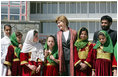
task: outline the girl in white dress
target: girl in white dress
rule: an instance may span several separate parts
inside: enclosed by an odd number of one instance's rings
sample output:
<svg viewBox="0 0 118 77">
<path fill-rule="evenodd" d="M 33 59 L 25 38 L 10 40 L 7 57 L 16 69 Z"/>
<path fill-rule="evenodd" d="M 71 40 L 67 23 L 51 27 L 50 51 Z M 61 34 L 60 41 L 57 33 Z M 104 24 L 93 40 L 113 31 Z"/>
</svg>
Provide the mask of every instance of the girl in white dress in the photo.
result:
<svg viewBox="0 0 118 77">
<path fill-rule="evenodd" d="M 5 59 L 7 53 L 8 47 L 11 43 L 10 38 L 11 32 L 12 30 L 11 25 L 7 25 L 9 24 L 5 25 L 4 26 L 4 36 L 1 40 L 1 68 L 2 68 L 1 72 L 1 76 L 6 76 L 7 68 L 3 63 L 4 63 Z"/>
<path fill-rule="evenodd" d="M 44 58 L 43 52 L 43 48 L 41 44 L 37 41 L 39 41 L 38 35 L 38 32 L 35 30 L 32 30 L 28 31 L 28 32 L 26 36 L 25 41 L 23 45 L 23 47 L 21 51 L 20 57 L 22 69 L 22 76 L 40 76 L 41 74 L 41 68 Z"/>
</svg>

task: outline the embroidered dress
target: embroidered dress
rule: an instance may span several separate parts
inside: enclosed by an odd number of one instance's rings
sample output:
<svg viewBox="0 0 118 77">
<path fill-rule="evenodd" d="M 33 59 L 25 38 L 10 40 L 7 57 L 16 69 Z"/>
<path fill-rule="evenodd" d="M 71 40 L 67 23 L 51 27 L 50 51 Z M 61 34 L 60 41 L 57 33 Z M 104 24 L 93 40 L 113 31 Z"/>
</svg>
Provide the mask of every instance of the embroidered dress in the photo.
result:
<svg viewBox="0 0 118 77">
<path fill-rule="evenodd" d="M 46 63 L 44 63 L 43 74 L 43 76 L 59 76 L 59 67 L 57 63 L 49 58 L 51 54 L 52 55 L 53 55 L 55 59 L 58 59 L 58 51 L 57 44 L 56 41 L 52 51 L 50 53 L 47 57 L 46 59 Z M 46 50 L 48 50 L 47 42 L 46 41 L 44 48 Z"/>
<path fill-rule="evenodd" d="M 112 76 L 112 60 L 111 59 L 113 51 L 113 47 L 112 42 L 110 38 L 110 37 L 107 32 L 102 30 L 103 31 L 99 31 L 105 35 L 107 41 L 106 41 L 104 45 L 101 45 L 100 41 L 97 41 L 96 45 L 92 48 L 94 49 L 93 54 L 94 59 L 93 62 L 93 67 L 95 70 L 95 75 L 98 76 Z"/>
<path fill-rule="evenodd" d="M 114 54 L 113 58 L 112 65 L 113 68 L 117 68 L 117 42 L 114 48 Z"/>
<path fill-rule="evenodd" d="M 41 44 L 37 42 L 33 42 L 34 32 L 34 30 L 30 30 L 27 34 L 24 44 L 23 43 L 23 48 L 22 48 L 20 57 L 21 59 L 22 72 L 22 76 L 40 76 L 41 74 L 41 69 L 37 74 L 36 71 L 32 71 L 29 67 L 26 66 L 26 64 L 35 65 L 36 67 L 37 68 L 40 64 L 42 68 L 42 64 L 44 59 L 43 52 L 43 48 Z"/>
<path fill-rule="evenodd" d="M 78 36 L 77 40 L 74 45 L 75 45 L 74 48 L 74 62 L 75 72 L 75 76 L 91 76 L 92 72 L 92 58 L 93 44 L 92 43 L 88 41 L 88 37 L 87 35 L 87 39 L 83 40 L 81 40 L 80 36 L 79 38 L 80 32 L 83 28 L 83 26 L 78 32 Z M 79 69 L 81 68 L 80 63 L 85 63 L 87 66 L 86 70 L 83 70 L 83 71 Z"/>
<path fill-rule="evenodd" d="M 4 64 L 7 66 L 10 66 L 11 71 L 11 75 L 14 76 L 21 76 L 21 72 L 20 59 L 20 53 L 21 49 L 17 46 L 19 45 L 17 41 L 15 31 L 11 36 L 10 38 L 11 42 L 11 44 L 8 48 L 8 50 Z"/>
</svg>

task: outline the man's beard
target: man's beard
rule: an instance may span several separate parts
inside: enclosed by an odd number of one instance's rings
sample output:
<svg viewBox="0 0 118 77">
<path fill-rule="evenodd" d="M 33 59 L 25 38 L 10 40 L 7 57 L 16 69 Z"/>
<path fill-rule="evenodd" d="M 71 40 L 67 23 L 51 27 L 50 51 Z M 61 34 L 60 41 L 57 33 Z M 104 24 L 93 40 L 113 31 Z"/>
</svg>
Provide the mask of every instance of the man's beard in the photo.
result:
<svg viewBox="0 0 118 77">
<path fill-rule="evenodd" d="M 102 30 L 108 30 L 110 26 L 101 26 Z"/>
</svg>

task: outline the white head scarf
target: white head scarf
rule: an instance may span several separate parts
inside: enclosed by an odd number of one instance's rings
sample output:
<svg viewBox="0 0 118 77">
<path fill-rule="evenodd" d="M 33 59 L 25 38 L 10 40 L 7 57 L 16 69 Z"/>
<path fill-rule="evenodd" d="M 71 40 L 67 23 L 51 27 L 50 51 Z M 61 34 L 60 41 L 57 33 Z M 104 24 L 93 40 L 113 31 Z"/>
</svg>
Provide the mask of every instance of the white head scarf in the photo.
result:
<svg viewBox="0 0 118 77">
<path fill-rule="evenodd" d="M 36 43 L 37 42 L 33 42 L 34 32 L 34 30 L 30 30 L 27 34 L 24 42 L 23 47 L 21 51 L 21 52 L 26 53 L 36 51 L 36 47 L 34 46 Z"/>
<path fill-rule="evenodd" d="M 1 40 L 1 63 L 4 63 L 5 59 L 7 54 L 8 48 L 11 43 L 10 39 L 5 32 L 4 30 L 4 36 Z"/>
<path fill-rule="evenodd" d="M 27 33 L 26 38 L 24 42 L 23 47 L 21 51 L 21 52 L 25 53 L 32 52 L 31 55 L 31 59 L 32 61 L 36 61 L 38 57 L 39 58 L 43 60 L 44 56 L 43 55 L 43 48 L 41 44 L 37 42 L 33 42 L 34 32 L 34 30 L 31 30 Z"/>
</svg>

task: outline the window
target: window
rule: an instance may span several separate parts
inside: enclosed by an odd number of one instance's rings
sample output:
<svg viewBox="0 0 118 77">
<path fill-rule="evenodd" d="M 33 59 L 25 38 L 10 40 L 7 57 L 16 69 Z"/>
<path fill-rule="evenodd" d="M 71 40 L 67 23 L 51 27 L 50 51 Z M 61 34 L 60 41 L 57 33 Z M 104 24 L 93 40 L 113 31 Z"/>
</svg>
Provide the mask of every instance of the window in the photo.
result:
<svg viewBox="0 0 118 77">
<path fill-rule="evenodd" d="M 40 13 L 41 15 L 41 3 L 39 1 L 37 4 L 37 13 Z"/>
<path fill-rule="evenodd" d="M 65 3 L 63 2 L 61 3 L 59 3 L 59 13 L 65 13 Z"/>
<path fill-rule="evenodd" d="M 106 13 L 106 2 L 101 2 L 100 5 L 100 13 Z"/>
<path fill-rule="evenodd" d="M 81 22 L 81 27 L 85 27 L 88 28 L 88 22 Z"/>
<path fill-rule="evenodd" d="M 69 14 L 70 12 L 70 3 L 68 2 L 66 2 L 66 13 Z"/>
<path fill-rule="evenodd" d="M 70 13 L 76 13 L 76 3 L 75 2 L 71 2 L 70 5 Z"/>
<path fill-rule="evenodd" d="M 25 20 L 22 18 L 23 15 L 26 21 L 27 15 L 26 17 L 27 13 L 26 15 L 27 11 L 26 13 L 27 9 L 26 6 L 27 2 L 23 1 L 1 1 L 1 19 L 4 20 L 9 20 L 7 21 L 12 20 L 23 20 L 21 19 Z"/>
<path fill-rule="evenodd" d="M 10 1 L 10 5 L 20 5 L 20 2 L 18 1 Z"/>
<path fill-rule="evenodd" d="M 96 22 L 95 29 L 95 31 L 97 31 L 101 29 L 101 25 L 100 22 Z"/>
<path fill-rule="evenodd" d="M 87 2 L 82 2 L 81 5 L 81 13 L 87 13 Z"/>
<path fill-rule="evenodd" d="M 58 3 L 54 2 L 52 4 L 52 14 L 57 14 L 57 8 L 58 10 L 57 4 Z"/>
<path fill-rule="evenodd" d="M 95 22 L 89 22 L 89 33 L 94 33 L 95 31 Z"/>
<path fill-rule="evenodd" d="M 1 15 L 1 20 L 7 20 L 8 19 L 8 15 Z"/>
<path fill-rule="evenodd" d="M 111 2 L 111 13 L 117 13 L 117 2 Z"/>
<path fill-rule="evenodd" d="M 48 23 L 49 22 L 44 22 L 42 23 L 43 27 L 43 32 L 44 34 L 49 32 L 49 27 L 50 27 Z"/>
<path fill-rule="evenodd" d="M 6 6 L 2 6 L 1 9 L 1 14 L 8 14 L 8 7 Z"/>
<path fill-rule="evenodd" d="M 106 13 L 110 13 L 110 9 L 111 11 L 110 6 L 110 2 L 107 2 L 107 8 Z"/>
<path fill-rule="evenodd" d="M 95 3 L 94 2 L 90 2 L 89 5 L 89 13 L 95 13 Z"/>
<path fill-rule="evenodd" d="M 80 21 L 82 22 L 78 21 L 70 21 L 68 26 L 73 29 L 77 31 L 78 33 L 78 30 L 82 27 L 86 27 L 87 28 L 89 33 L 91 34 L 92 32 L 92 34 L 97 31 L 101 29 L 101 23 L 97 21 Z M 42 32 L 41 30 L 42 34 L 45 34 L 47 35 L 50 34 L 48 35 L 52 34 L 56 34 L 57 32 L 58 30 L 59 32 L 59 28 L 58 28 L 56 23 L 54 22 L 41 22 L 42 30 L 41 28 Z M 111 29 L 116 30 L 117 30 L 117 22 L 116 21 L 112 23 Z M 91 37 L 92 37 L 92 36 L 91 35 Z"/>
<path fill-rule="evenodd" d="M 77 6 L 77 13 L 80 13 L 80 9 L 81 11 L 80 7 L 80 3 L 78 1 Z"/>
<path fill-rule="evenodd" d="M 1 5 L 8 5 L 8 1 L 1 1 Z"/>
<path fill-rule="evenodd" d="M 10 15 L 10 20 L 19 20 L 19 16 L 17 15 Z"/>
<path fill-rule="evenodd" d="M 52 2 L 48 3 L 48 14 L 52 14 L 52 3 L 50 3 Z"/>
<path fill-rule="evenodd" d="M 70 22 L 69 26 L 73 29 L 76 30 L 77 30 L 76 26 L 76 22 Z"/>
<path fill-rule="evenodd" d="M 98 2 L 96 2 L 96 6 L 95 10 L 96 8 L 96 13 L 99 13 L 100 11 L 99 7 L 100 9 L 100 3 Z"/>
<path fill-rule="evenodd" d="M 112 29 L 117 31 L 117 21 L 114 21 L 111 26 Z"/>
<path fill-rule="evenodd" d="M 31 2 L 30 5 L 31 5 L 30 10 L 31 14 L 35 14 L 36 12 L 36 2 Z"/>
<path fill-rule="evenodd" d="M 22 20 L 25 20 L 25 16 L 22 16 Z"/>
<path fill-rule="evenodd" d="M 41 24 L 43 27 L 43 32 L 42 30 L 43 34 L 55 34 L 57 32 L 57 28 L 59 28 L 55 25 L 58 25 L 54 22 L 42 22 L 42 24 Z"/>
<path fill-rule="evenodd" d="M 81 28 L 80 22 L 77 22 L 76 32 L 77 31 Z"/>
<path fill-rule="evenodd" d="M 31 2 L 31 14 L 37 14 L 35 13 L 44 14 L 58 14 L 59 11 L 59 14 L 66 14 L 64 13 L 69 14 L 80 14 L 78 13 L 85 14 L 89 14 L 93 13 L 91 14 L 104 13 L 117 13 L 117 2 L 111 2 L 99 1 L 101 2 L 95 1 L 97 2 Z"/>
<path fill-rule="evenodd" d="M 20 8 L 18 7 L 10 7 L 10 14 L 20 14 Z"/>
<path fill-rule="evenodd" d="M 47 13 L 48 7 L 47 9 L 47 4 L 48 3 L 44 2 L 42 3 L 41 4 L 41 13 L 43 14 L 47 14 L 48 12 Z"/>
<path fill-rule="evenodd" d="M 50 31 L 52 34 L 56 34 L 57 32 L 57 28 L 58 28 L 56 23 L 54 22 L 50 22 Z"/>
<path fill-rule="evenodd" d="M 25 6 L 26 2 L 22 1 L 22 14 L 25 14 L 25 10 L 26 10 Z"/>
</svg>

